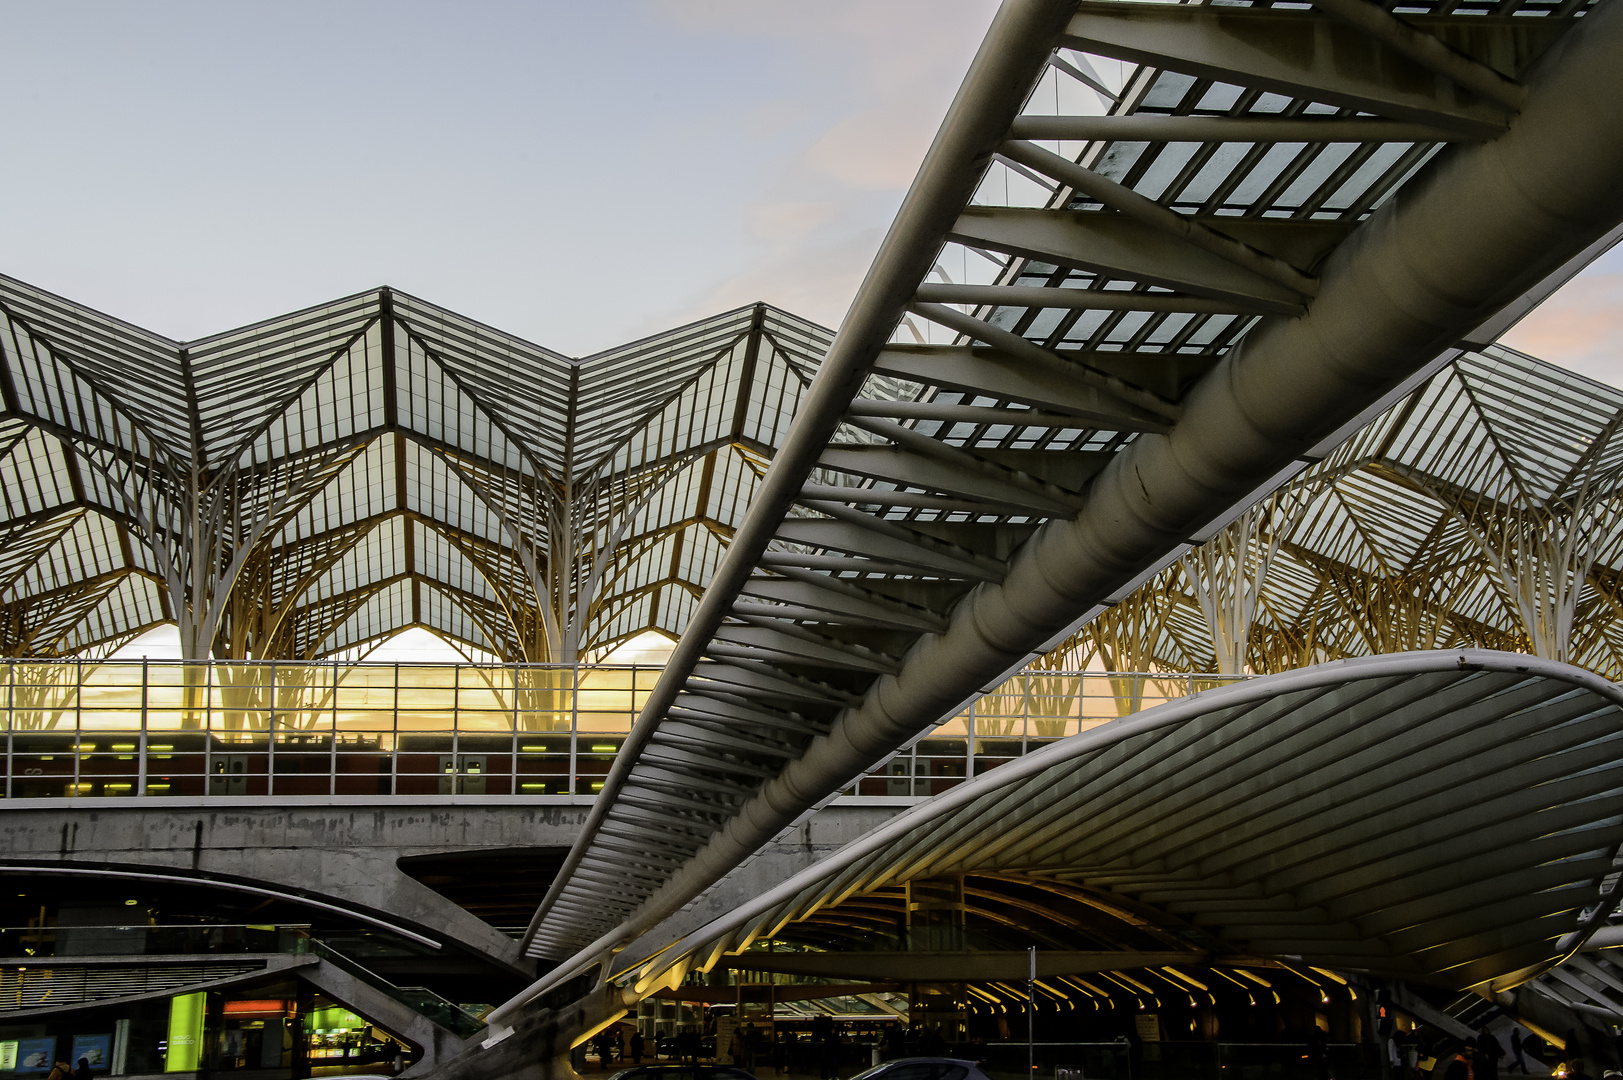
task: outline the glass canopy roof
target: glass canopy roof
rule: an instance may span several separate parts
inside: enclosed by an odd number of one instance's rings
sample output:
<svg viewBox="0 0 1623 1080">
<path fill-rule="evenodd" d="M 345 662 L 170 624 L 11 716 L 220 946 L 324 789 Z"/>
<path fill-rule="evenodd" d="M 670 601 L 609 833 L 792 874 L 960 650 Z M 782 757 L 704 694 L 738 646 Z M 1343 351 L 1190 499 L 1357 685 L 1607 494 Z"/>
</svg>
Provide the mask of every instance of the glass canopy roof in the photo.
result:
<svg viewBox="0 0 1623 1080">
<path fill-rule="evenodd" d="M 1099 661 L 1123 669 L 1189 672 L 1223 668 L 1278 671 L 1330 659 L 1420 649 L 1483 647 L 1525 652 L 1584 666 L 1615 680 L 1623 675 L 1623 593 L 1623 392 L 1501 346 L 1463 353 L 1342 447 L 1247 513 L 1201 550 L 1173 564 L 1079 634 L 1051 659 L 1063 667 Z M 1224 664 L 1219 641 L 1225 629 L 1239 632 L 1239 654 Z M 1237 620 L 1222 617 L 1235 606 L 1246 607 Z"/>
<path fill-rule="evenodd" d="M 759 480 L 830 339 L 829 331 L 763 304 L 747 307 L 576 360 L 391 289 L 376 290 L 194 342 L 175 342 L 0 276 L 0 386 L 7 412 L 0 424 L 0 566 L 6 655 L 102 654 L 157 623 L 178 622 L 185 656 L 248 659 L 357 657 L 404 627 L 424 626 L 474 654 L 514 661 L 571 662 L 649 630 L 678 634 Z"/>
</svg>

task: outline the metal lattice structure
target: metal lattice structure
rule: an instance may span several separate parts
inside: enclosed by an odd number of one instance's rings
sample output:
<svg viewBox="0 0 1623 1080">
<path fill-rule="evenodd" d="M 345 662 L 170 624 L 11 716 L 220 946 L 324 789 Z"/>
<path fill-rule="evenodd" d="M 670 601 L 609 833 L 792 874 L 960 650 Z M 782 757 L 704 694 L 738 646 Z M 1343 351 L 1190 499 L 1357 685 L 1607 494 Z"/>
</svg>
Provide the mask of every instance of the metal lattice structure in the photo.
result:
<svg viewBox="0 0 1623 1080">
<path fill-rule="evenodd" d="M 1364 0 L 1283 6 L 1010 0 L 998 15 L 763 487 L 614 769 L 526 944 L 532 955 L 590 960 L 659 923 L 777 834 L 1003 675 L 1044 654 L 1424 382 L 1469 343 L 1484 345 L 1612 241 L 1623 218 L 1623 116 L 1612 104 L 1623 15 L 1587 1 L 1405 4 L 1401 14 Z"/>
<path fill-rule="evenodd" d="M 1514 650 L 1583 666 L 1615 680 L 1623 676 L 1623 630 L 1618 597 L 1623 564 L 1623 392 L 1500 346 L 1464 353 L 1356 437 L 1096 619 L 1050 659 L 1060 666 L 1086 668 L 1094 657 L 1116 671 L 1278 672 L 1328 659 L 1424 649 L 1475 647 Z"/>
<path fill-rule="evenodd" d="M 1220 687 L 1066 739 L 915 806 L 752 900 L 687 934 L 659 936 L 631 960 L 611 960 L 605 986 L 620 1007 L 714 967 L 763 938 L 811 936 L 887 887 L 990 874 L 1050 893 L 1020 908 L 1021 925 L 1040 924 L 1045 913 L 1081 903 L 1110 915 L 1102 937 L 1074 942 L 1100 970 L 1269 958 L 1453 987 L 1507 988 L 1549 971 L 1600 931 L 1620 895 L 1617 743 L 1623 731 L 1623 688 L 1580 669 L 1519 654 L 1439 650 L 1331 663 Z M 941 981 L 966 977 L 976 958 L 948 949 Z M 894 972 L 914 954 L 886 954 Z M 514 1012 L 509 1004 L 491 1022 L 504 1023 Z M 818 953 L 837 964 L 852 953 Z M 562 968 L 541 989 L 573 974 Z"/>
<path fill-rule="evenodd" d="M 1509 654 L 1436 651 L 1330 664 L 1213 690 L 1060 743 L 911 810 L 763 896 L 627 970 L 638 993 L 681 982 L 689 970 L 708 970 L 722 957 L 844 901 L 903 882 L 985 872 L 1069 886 L 1108 909 L 1128 908 L 1196 963 L 1239 953 L 1363 971 L 1461 988 L 1506 978 L 1512 985 L 1555 964 L 1601 926 L 1618 894 L 1616 863 L 1623 827 L 1603 810 L 1619 798 L 1616 742 L 1623 729 L 1623 690 L 1572 668 Z M 1143 963 L 1129 952 L 1122 967 Z"/>
<path fill-rule="evenodd" d="M 765 305 L 746 307 L 576 361 L 387 287 L 194 342 L 171 341 L 8 278 L 0 278 L 0 498 L 0 642 L 7 656 L 97 655 L 162 622 L 177 622 L 186 658 L 313 660 L 362 654 L 405 627 L 423 626 L 471 652 L 519 662 L 571 663 L 649 630 L 679 634 L 751 497 L 829 341 L 828 331 Z"/>
</svg>

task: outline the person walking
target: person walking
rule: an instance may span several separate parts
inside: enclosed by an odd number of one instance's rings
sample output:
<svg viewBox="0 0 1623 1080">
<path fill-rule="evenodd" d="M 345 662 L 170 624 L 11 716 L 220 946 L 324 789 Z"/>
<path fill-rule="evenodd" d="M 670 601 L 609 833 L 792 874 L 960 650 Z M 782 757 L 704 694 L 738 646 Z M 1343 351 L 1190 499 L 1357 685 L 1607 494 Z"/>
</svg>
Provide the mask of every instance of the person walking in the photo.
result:
<svg viewBox="0 0 1623 1080">
<path fill-rule="evenodd" d="M 1327 1058 L 1327 1043 L 1325 1032 L 1315 1024 L 1308 1031 L 1307 1057 L 1315 1080 L 1332 1080 Z"/>
<path fill-rule="evenodd" d="M 1505 1055 L 1505 1050 L 1486 1025 L 1480 1028 L 1476 1041 L 1475 1072 L 1477 1080 L 1498 1080 L 1499 1066 L 1499 1059 Z"/>
<path fill-rule="evenodd" d="M 646 1048 L 644 1035 L 638 1030 L 633 1033 L 630 1040 L 630 1052 L 635 1064 L 641 1064 Z"/>
<path fill-rule="evenodd" d="M 1513 1024 L 1507 1037 L 1510 1047 L 1510 1054 L 1512 1060 L 1505 1070 L 1507 1074 L 1519 1072 L 1523 1075 L 1528 1075 L 1528 1069 L 1524 1055 L 1524 1038 L 1521 1032 Z"/>
</svg>

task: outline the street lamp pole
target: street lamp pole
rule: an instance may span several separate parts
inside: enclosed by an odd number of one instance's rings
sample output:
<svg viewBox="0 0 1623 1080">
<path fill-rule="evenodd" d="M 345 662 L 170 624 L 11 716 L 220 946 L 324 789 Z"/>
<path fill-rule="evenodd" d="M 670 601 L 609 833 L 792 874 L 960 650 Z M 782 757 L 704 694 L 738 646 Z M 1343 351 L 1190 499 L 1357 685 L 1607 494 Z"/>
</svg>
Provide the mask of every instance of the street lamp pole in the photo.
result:
<svg viewBox="0 0 1623 1080">
<path fill-rule="evenodd" d="M 1032 1078 L 1035 1071 L 1034 1048 L 1035 981 L 1037 972 L 1036 947 L 1031 947 L 1028 953 L 1029 957 L 1027 1018 L 1028 1024 L 1028 1080 Z"/>
</svg>

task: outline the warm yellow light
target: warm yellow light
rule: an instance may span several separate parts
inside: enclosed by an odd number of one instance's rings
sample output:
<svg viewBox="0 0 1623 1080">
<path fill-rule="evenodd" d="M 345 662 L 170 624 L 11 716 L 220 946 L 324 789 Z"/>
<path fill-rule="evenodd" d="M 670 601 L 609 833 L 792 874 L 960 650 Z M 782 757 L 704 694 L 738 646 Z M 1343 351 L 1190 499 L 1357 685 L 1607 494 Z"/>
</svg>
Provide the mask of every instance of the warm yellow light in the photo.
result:
<svg viewBox="0 0 1623 1080">
<path fill-rule="evenodd" d="M 1070 1000 L 1069 996 L 1062 991 L 1050 986 L 1042 980 L 1036 980 L 1036 985 L 1049 992 L 1058 996 L 1066 1001 Z"/>
<path fill-rule="evenodd" d="M 1210 989 L 1206 984 L 1172 967 L 1168 966 L 1161 969 L 1172 974 L 1187 983 L 1201 990 L 1206 991 Z"/>
</svg>

